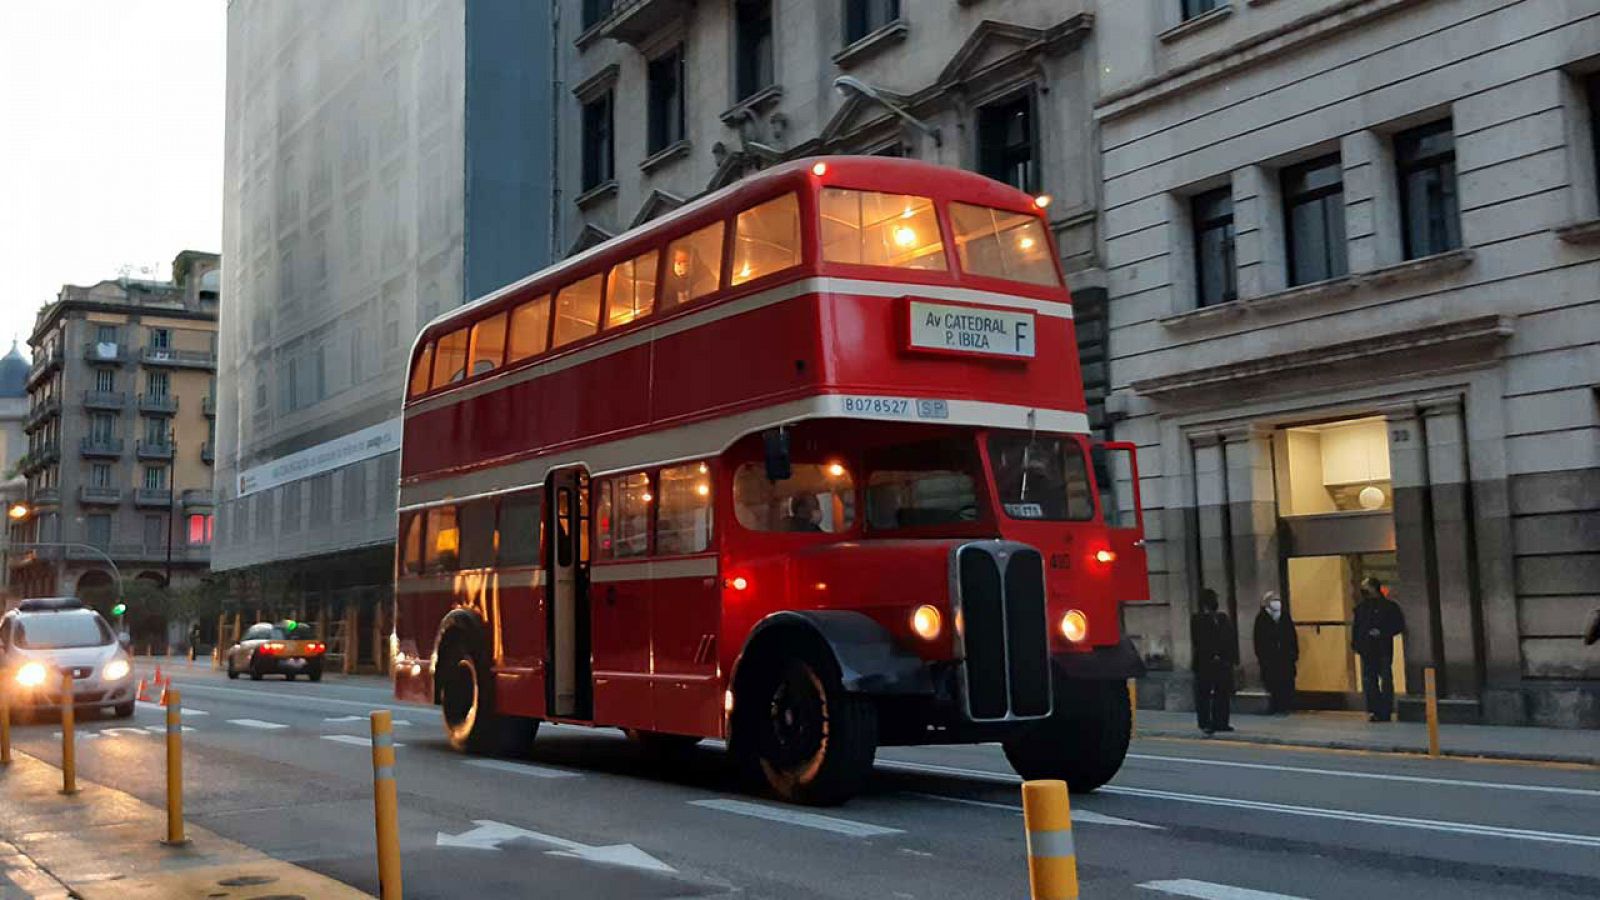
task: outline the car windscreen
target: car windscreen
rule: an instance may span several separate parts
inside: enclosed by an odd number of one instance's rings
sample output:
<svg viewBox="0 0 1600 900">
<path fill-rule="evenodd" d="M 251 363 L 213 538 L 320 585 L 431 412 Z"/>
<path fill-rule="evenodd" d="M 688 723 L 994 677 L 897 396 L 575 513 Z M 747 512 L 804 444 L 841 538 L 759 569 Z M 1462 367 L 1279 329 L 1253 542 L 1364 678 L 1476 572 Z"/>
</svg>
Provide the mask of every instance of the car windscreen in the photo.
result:
<svg viewBox="0 0 1600 900">
<path fill-rule="evenodd" d="M 312 640 L 316 638 L 316 629 L 314 623 L 297 622 L 293 623 L 281 623 L 274 626 L 272 635 L 273 639 L 301 640 Z"/>
<path fill-rule="evenodd" d="M 49 614 L 45 615 L 21 617 L 16 622 L 16 646 L 29 649 L 54 649 L 101 646 L 113 643 L 116 639 L 110 630 L 98 616 L 70 614 Z"/>
<path fill-rule="evenodd" d="M 1076 442 L 1061 436 L 1000 433 L 989 436 L 988 448 L 1000 505 L 1009 518 L 1060 521 L 1083 521 L 1093 518 L 1093 504 L 1083 452 Z"/>
</svg>

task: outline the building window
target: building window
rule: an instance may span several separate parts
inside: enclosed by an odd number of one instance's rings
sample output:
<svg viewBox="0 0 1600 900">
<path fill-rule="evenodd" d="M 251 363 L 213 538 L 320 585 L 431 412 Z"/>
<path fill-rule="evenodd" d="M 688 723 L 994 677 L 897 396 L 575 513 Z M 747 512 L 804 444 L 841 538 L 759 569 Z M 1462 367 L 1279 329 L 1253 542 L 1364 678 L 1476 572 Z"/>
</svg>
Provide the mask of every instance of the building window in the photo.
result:
<svg viewBox="0 0 1600 900">
<path fill-rule="evenodd" d="M 146 393 L 152 399 L 164 399 L 169 396 L 170 382 L 168 373 L 163 371 L 151 371 L 146 374 Z"/>
<path fill-rule="evenodd" d="M 1600 192 L 1600 72 L 1589 74 L 1585 80 L 1585 90 L 1590 118 L 1591 136 L 1591 149 L 1596 171 L 1597 192 Z"/>
<path fill-rule="evenodd" d="M 366 504 L 366 467 L 364 463 L 357 463 L 345 468 L 343 478 L 341 504 L 344 521 L 356 521 L 364 516 Z"/>
<path fill-rule="evenodd" d="M 168 525 L 165 517 L 158 515 L 146 515 L 143 519 L 143 543 L 147 551 L 155 550 L 169 545 L 170 539 Z"/>
<path fill-rule="evenodd" d="M 608 91 L 583 106 L 583 152 L 582 163 L 583 189 L 587 191 L 614 180 L 613 110 L 614 92 Z"/>
<path fill-rule="evenodd" d="M 1232 301 L 1237 298 L 1235 270 L 1235 233 L 1231 187 L 1224 187 L 1195 196 L 1191 202 L 1198 295 L 1198 305 L 1203 307 Z"/>
<path fill-rule="evenodd" d="M 333 482 L 331 473 L 325 473 L 312 477 L 309 481 L 310 500 L 309 506 L 310 527 L 316 527 L 330 524 L 332 520 L 332 504 Z"/>
<path fill-rule="evenodd" d="M 900 18 L 900 0 L 845 0 L 845 45 L 851 44 Z"/>
<path fill-rule="evenodd" d="M 85 517 L 87 542 L 91 545 L 102 549 L 108 547 L 111 541 L 111 516 L 107 514 L 92 514 Z"/>
<path fill-rule="evenodd" d="M 1337 153 L 1284 169 L 1282 176 L 1282 188 L 1287 236 L 1289 283 L 1294 286 L 1342 276 L 1347 273 L 1347 251 L 1341 161 Z"/>
<path fill-rule="evenodd" d="M 583 0 L 582 9 L 582 26 L 585 30 L 597 24 L 611 13 L 615 0 Z"/>
<path fill-rule="evenodd" d="M 744 99 L 773 84 L 774 80 L 773 21 L 771 0 L 737 0 L 735 8 L 735 83 L 737 99 Z"/>
<path fill-rule="evenodd" d="M 293 482 L 281 488 L 283 496 L 281 530 L 286 534 L 299 532 L 302 524 L 302 484 L 298 482 Z"/>
<path fill-rule="evenodd" d="M 111 369 L 100 368 L 95 370 L 96 385 L 95 390 L 102 393 L 107 393 L 115 391 L 115 371 Z"/>
<path fill-rule="evenodd" d="M 106 488 L 112 486 L 112 467 L 108 464 L 100 463 L 92 464 L 91 471 L 91 486 L 95 487 Z"/>
<path fill-rule="evenodd" d="M 1412 259 L 1453 250 L 1461 245 L 1454 143 L 1451 120 L 1447 119 L 1401 133 L 1395 137 L 1395 157 L 1399 180 L 1405 259 Z"/>
<path fill-rule="evenodd" d="M 96 339 L 97 343 L 108 344 L 117 344 L 117 328 L 113 325 L 98 325 L 96 329 Z"/>
<path fill-rule="evenodd" d="M 90 438 L 92 443 L 99 444 L 106 444 L 114 440 L 116 419 L 111 414 L 97 413 L 91 416 L 90 425 Z"/>
<path fill-rule="evenodd" d="M 1037 190 L 1037 163 L 1038 159 L 1037 128 L 1033 93 L 1029 91 L 1006 100 L 983 107 L 978 112 L 978 170 L 981 174 L 1029 192 Z"/>
<path fill-rule="evenodd" d="M 143 421 L 144 427 L 144 443 L 154 446 L 165 446 L 168 442 L 168 430 L 166 420 L 158 417 L 145 417 Z"/>
<path fill-rule="evenodd" d="M 169 349 L 171 345 L 171 334 L 169 329 L 163 328 L 151 328 L 149 335 L 150 341 L 149 345 L 151 349 L 155 349 L 160 350 Z"/>
<path fill-rule="evenodd" d="M 167 470 L 165 466 L 145 466 L 143 472 L 143 487 L 147 490 L 157 491 L 166 489 L 167 481 Z"/>
<path fill-rule="evenodd" d="M 187 518 L 187 543 L 192 546 L 207 546 L 212 544 L 214 520 L 212 515 L 206 514 L 190 514 Z"/>
<path fill-rule="evenodd" d="M 680 45 L 670 51 L 650 61 L 647 69 L 648 91 L 648 152 L 652 154 L 659 152 L 683 139 L 685 131 L 684 72 L 684 48 Z"/>
<path fill-rule="evenodd" d="M 1227 0 L 1181 0 L 1181 6 L 1182 16 L 1185 21 L 1216 9 L 1227 4 Z"/>
</svg>

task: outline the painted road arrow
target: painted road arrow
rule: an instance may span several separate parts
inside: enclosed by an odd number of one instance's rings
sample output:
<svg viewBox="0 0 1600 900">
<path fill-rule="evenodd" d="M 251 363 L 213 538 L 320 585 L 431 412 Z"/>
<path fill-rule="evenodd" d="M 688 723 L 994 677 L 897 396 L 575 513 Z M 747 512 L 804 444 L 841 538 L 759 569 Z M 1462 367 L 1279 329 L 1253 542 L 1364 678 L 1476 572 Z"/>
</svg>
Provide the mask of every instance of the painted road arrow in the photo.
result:
<svg viewBox="0 0 1600 900">
<path fill-rule="evenodd" d="M 548 852 L 553 855 L 575 858 L 603 864 L 616 865 L 656 872 L 675 873 L 675 869 L 631 844 L 621 844 L 606 846 L 592 846 L 491 820 L 474 820 L 475 828 L 457 835 L 437 833 L 437 846 L 490 850 L 499 848 L 501 844 L 520 839 L 526 839 L 557 848 Z"/>
</svg>

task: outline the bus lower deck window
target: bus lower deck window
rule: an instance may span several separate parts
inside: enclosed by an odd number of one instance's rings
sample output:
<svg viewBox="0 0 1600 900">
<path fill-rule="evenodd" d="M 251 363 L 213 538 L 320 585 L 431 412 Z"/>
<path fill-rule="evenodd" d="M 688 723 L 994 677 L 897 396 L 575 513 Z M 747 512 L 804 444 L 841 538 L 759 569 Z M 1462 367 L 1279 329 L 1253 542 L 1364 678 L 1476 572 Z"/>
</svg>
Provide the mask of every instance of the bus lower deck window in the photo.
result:
<svg viewBox="0 0 1600 900">
<path fill-rule="evenodd" d="M 933 203 L 930 198 L 825 187 L 820 194 L 823 258 L 830 262 L 935 270 L 947 270 L 943 244 Z"/>
<path fill-rule="evenodd" d="M 708 466 L 702 462 L 660 470 L 660 492 L 657 521 L 656 548 L 657 555 L 676 555 L 702 552 L 709 548 L 712 522 L 712 501 L 711 478 Z"/>
<path fill-rule="evenodd" d="M 849 529 L 854 525 L 855 505 L 854 484 L 848 471 L 838 464 L 793 463 L 791 467 L 791 478 L 776 482 L 768 480 L 764 464 L 744 463 L 736 472 L 733 487 L 736 518 L 744 528 L 759 532 L 838 533 Z"/>
<path fill-rule="evenodd" d="M 597 513 L 598 517 L 598 540 L 597 557 L 601 559 L 620 559 L 644 556 L 648 553 L 649 533 L 650 483 L 647 474 L 637 473 L 606 480 L 600 487 Z"/>
<path fill-rule="evenodd" d="M 497 565 L 504 567 L 538 564 L 542 525 L 542 493 L 538 489 L 502 498 L 499 504 L 496 529 Z"/>
<path fill-rule="evenodd" d="M 1034 284 L 1057 286 L 1061 283 L 1042 221 L 1039 216 L 952 202 L 950 210 L 962 270 L 975 274 Z"/>
</svg>

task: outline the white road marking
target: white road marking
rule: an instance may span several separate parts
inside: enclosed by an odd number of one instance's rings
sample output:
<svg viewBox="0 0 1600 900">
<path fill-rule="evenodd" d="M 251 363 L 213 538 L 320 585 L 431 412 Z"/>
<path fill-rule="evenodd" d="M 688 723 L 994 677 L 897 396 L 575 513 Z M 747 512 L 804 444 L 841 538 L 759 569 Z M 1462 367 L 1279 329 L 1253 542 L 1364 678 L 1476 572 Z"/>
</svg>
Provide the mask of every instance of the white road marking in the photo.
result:
<svg viewBox="0 0 1600 900">
<path fill-rule="evenodd" d="M 371 741 L 370 737 L 351 735 L 336 734 L 338 735 L 320 735 L 323 740 L 344 744 L 369 748 L 371 747 Z M 392 745 L 396 748 L 407 746 L 405 744 L 397 742 Z"/>
<path fill-rule="evenodd" d="M 1106 815 L 1080 808 L 1076 808 L 1071 811 L 1071 820 L 1074 825 L 1082 824 L 1131 827 L 1155 830 L 1164 830 L 1164 826 L 1157 825 Z M 1007 811 L 1020 815 L 1023 811 L 1021 805 L 975 800 L 921 792 L 905 791 L 905 795 L 964 805 Z"/>
<path fill-rule="evenodd" d="M 312 706 L 321 705 L 365 710 L 388 709 L 395 712 L 412 713 L 430 708 L 422 705 L 400 705 L 389 703 L 355 701 L 315 696 L 311 694 L 282 692 L 270 689 L 248 690 L 196 683 L 184 683 L 183 690 L 203 694 L 237 695 L 257 701 L 266 700 L 281 700 L 293 706 Z"/>
<path fill-rule="evenodd" d="M 622 866 L 660 872 L 675 873 L 675 869 L 631 844 L 592 846 L 552 835 L 540 833 L 492 820 L 474 820 L 475 828 L 455 836 L 436 831 L 436 846 L 465 848 L 479 850 L 497 850 L 502 843 L 523 839 L 554 846 L 556 850 L 546 851 L 551 854 L 605 864 Z"/>
<path fill-rule="evenodd" d="M 1305 900 L 1299 896 L 1267 892 L 1189 879 L 1179 879 L 1147 882 L 1137 885 L 1139 888 L 1203 900 Z"/>
<path fill-rule="evenodd" d="M 486 769 L 542 778 L 556 778 L 579 777 L 581 773 L 527 764 L 516 763 L 490 759 L 468 759 L 461 762 L 466 765 Z"/>
<path fill-rule="evenodd" d="M 81 730 L 75 729 L 75 739 L 84 740 L 91 740 L 101 737 L 101 732 L 90 730 Z M 55 739 L 60 739 L 64 736 L 61 731 L 57 730 L 51 734 Z"/>
<path fill-rule="evenodd" d="M 228 719 L 228 723 L 244 727 L 265 730 L 274 730 L 287 728 L 290 726 L 280 723 L 260 720 L 249 718 L 242 718 L 240 719 Z"/>
<path fill-rule="evenodd" d="M 1600 835 L 1571 834 L 1468 823 L 1441 821 L 1347 810 L 1338 810 L 1119 786 L 1100 787 L 1100 793 L 1272 813 L 1313 818 L 1346 821 L 1466 835 L 1600 848 Z"/>
<path fill-rule="evenodd" d="M 877 768 L 935 774 L 956 775 L 969 778 L 992 781 L 1004 784 L 1020 784 L 1022 780 L 1014 774 L 984 770 L 893 760 L 878 759 L 875 764 Z"/>
<path fill-rule="evenodd" d="M 708 800 L 689 801 L 690 805 L 793 825 L 827 831 L 852 837 L 863 838 L 903 833 L 901 829 L 892 828 L 785 808 L 778 808 L 732 799 L 706 799 Z"/>
<path fill-rule="evenodd" d="M 327 717 L 323 719 L 323 723 L 352 723 L 356 722 L 367 723 L 370 721 L 370 716 L 362 716 L 349 715 L 338 717 Z M 394 726 L 409 726 L 413 723 L 407 720 L 403 720 L 395 719 L 390 723 Z"/>
<path fill-rule="evenodd" d="M 147 728 L 136 726 L 118 726 L 101 729 L 99 733 L 106 736 L 114 736 L 130 734 L 142 737 L 148 733 Z"/>
<path fill-rule="evenodd" d="M 1127 754 L 1130 760 L 1168 762 L 1195 765 L 1319 775 L 1347 778 L 1487 789 L 1593 797 L 1600 797 L 1600 790 L 1566 787 L 1493 782 L 1405 775 L 1359 772 L 1295 766 L 1146 754 Z"/>
<path fill-rule="evenodd" d="M 136 706 L 142 709 L 164 713 L 166 707 L 157 702 L 140 701 L 136 701 Z M 207 711 L 183 705 L 181 712 L 184 717 L 197 717 L 209 715 Z"/>
<path fill-rule="evenodd" d="M 164 725 L 155 725 L 145 726 L 144 730 L 150 733 L 155 734 L 162 735 L 167 733 L 167 727 Z M 193 726 L 181 725 L 181 731 L 186 732 L 192 732 L 196 730 Z"/>
</svg>

